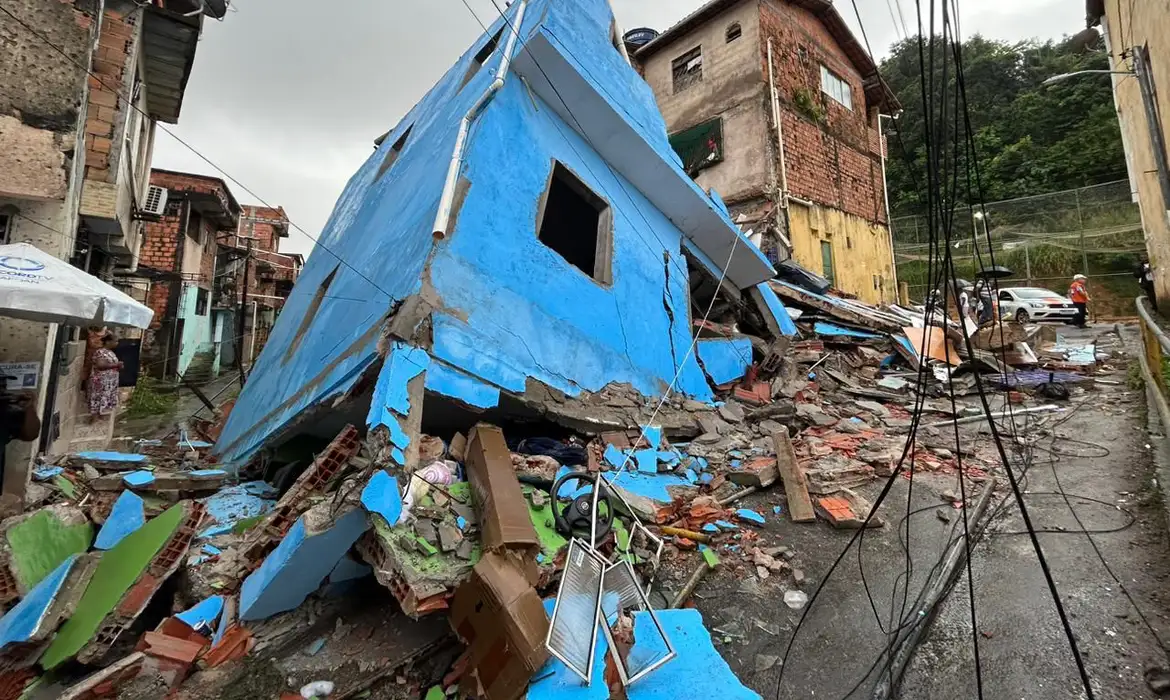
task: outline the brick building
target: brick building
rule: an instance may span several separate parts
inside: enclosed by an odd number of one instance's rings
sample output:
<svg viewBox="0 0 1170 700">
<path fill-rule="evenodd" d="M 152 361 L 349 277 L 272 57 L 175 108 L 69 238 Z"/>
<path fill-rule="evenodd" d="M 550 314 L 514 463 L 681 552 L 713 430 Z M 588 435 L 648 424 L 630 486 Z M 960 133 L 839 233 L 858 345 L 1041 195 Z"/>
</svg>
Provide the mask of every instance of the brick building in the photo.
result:
<svg viewBox="0 0 1170 700">
<path fill-rule="evenodd" d="M 233 231 L 238 227 L 241 208 L 226 184 L 218 178 L 155 169 L 151 175 L 151 184 L 166 191 L 167 205 L 161 220 L 146 224 L 138 273 L 150 281 L 145 303 L 155 311 L 155 316 L 143 339 L 142 371 L 152 376 L 171 378 L 181 375 L 194 382 L 210 379 L 218 373 L 222 360 L 222 345 L 232 332 L 229 315 L 218 309 L 213 299 L 217 273 L 218 239 L 222 232 Z"/>
<path fill-rule="evenodd" d="M 196 384 L 217 376 L 224 367 L 248 366 L 259 353 L 304 264 L 301 255 L 279 253 L 280 240 L 288 237 L 289 220 L 283 209 L 239 205 L 226 183 L 220 178 L 155 169 L 150 183 L 167 191 L 167 209 L 159 221 L 146 224 L 138 273 L 151 281 L 145 303 L 155 311 L 155 317 L 143 340 L 143 371 L 155 377 L 174 378 L 180 375 Z"/>
<path fill-rule="evenodd" d="M 148 218 L 147 189 L 156 122 L 177 122 L 202 27 L 203 12 L 223 17 L 224 0 L 74 0 L 5 0 L 4 6 L 13 16 L 0 21 L 0 190 L 0 242 L 26 242 L 117 285 L 138 299 L 144 298 L 147 283 L 135 275 L 143 218 Z M 40 451 L 58 453 L 105 446 L 112 436 L 113 420 L 89 422 L 81 385 L 86 352 L 82 329 L 0 318 L 0 362 L 37 362 L 42 367 L 36 391 L 44 428 L 38 445 L 14 441 L 8 446 L 4 492 L 22 492 L 34 454 Z"/>
<path fill-rule="evenodd" d="M 672 144 L 699 185 L 719 192 L 744 230 L 752 230 L 774 262 L 790 259 L 831 279 L 836 287 L 870 302 L 895 301 L 897 290 L 885 199 L 883 143 L 878 116 L 897 112 L 897 100 L 878 74 L 876 66 L 828 0 L 714 0 L 632 52 L 665 117 Z"/>
<path fill-rule="evenodd" d="M 246 205 L 242 211 L 238 228 L 234 231 L 220 233 L 219 245 L 222 274 L 218 279 L 217 303 L 234 313 L 240 310 L 241 316 L 235 316 L 232 338 L 239 337 L 240 343 L 224 344 L 225 362 L 235 365 L 240 362 L 245 366 L 251 366 L 267 342 L 272 328 L 304 265 L 303 255 L 279 253 L 281 239 L 288 239 L 290 222 L 282 207 L 274 208 Z"/>
</svg>

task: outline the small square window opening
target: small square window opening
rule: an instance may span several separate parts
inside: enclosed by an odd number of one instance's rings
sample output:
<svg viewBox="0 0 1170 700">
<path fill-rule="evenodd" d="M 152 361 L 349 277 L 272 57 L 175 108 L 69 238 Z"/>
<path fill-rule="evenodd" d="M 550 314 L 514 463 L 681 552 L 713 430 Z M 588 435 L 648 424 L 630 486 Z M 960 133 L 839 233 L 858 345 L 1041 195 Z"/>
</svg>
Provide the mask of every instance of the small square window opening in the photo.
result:
<svg viewBox="0 0 1170 700">
<path fill-rule="evenodd" d="M 197 293 L 195 307 L 195 312 L 196 316 L 206 316 L 209 298 L 209 294 L 208 290 L 201 288 L 197 288 Z"/>
<path fill-rule="evenodd" d="M 830 241 L 821 241 L 821 249 L 823 269 L 823 275 L 832 285 L 836 286 L 832 244 Z"/>
<path fill-rule="evenodd" d="M 460 85 L 460 91 L 474 77 L 495 51 L 499 45 L 504 29 L 502 27 L 475 55 Z"/>
<path fill-rule="evenodd" d="M 375 179 L 380 179 L 394 164 L 405 147 L 414 125 L 410 125 L 395 142 L 387 153 L 380 167 Z"/>
<path fill-rule="evenodd" d="M 702 81 L 703 67 L 702 46 L 698 46 L 672 61 L 673 92 L 678 93 Z"/>
<path fill-rule="evenodd" d="M 742 27 L 737 21 L 729 26 L 726 32 L 726 43 L 730 43 L 742 37 Z"/>
<path fill-rule="evenodd" d="M 612 282 L 612 236 L 613 222 L 612 211 L 607 202 L 594 192 L 573 173 L 559 162 L 554 162 L 553 171 L 538 215 L 538 239 L 571 264 L 599 283 L 607 285 Z"/>
</svg>

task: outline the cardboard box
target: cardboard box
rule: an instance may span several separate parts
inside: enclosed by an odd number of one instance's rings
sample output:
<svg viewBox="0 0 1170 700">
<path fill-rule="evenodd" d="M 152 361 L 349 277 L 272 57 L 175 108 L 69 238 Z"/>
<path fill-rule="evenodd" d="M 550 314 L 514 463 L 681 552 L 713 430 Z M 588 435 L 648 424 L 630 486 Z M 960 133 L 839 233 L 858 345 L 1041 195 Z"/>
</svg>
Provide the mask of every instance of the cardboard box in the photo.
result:
<svg viewBox="0 0 1170 700">
<path fill-rule="evenodd" d="M 530 553 L 533 558 L 541 545 L 529 515 L 528 505 L 512 465 L 511 456 L 502 431 L 497 427 L 482 423 L 475 426 L 470 434 L 466 451 L 466 463 L 467 474 L 479 512 L 483 550 L 496 552 L 510 550 L 519 552 L 523 558 Z"/>
<path fill-rule="evenodd" d="M 450 622 L 458 636 L 470 645 L 470 671 L 464 681 L 487 700 L 515 700 L 523 696 L 530 679 L 547 661 L 548 653 L 544 645 L 550 622 L 540 597 L 512 556 L 495 552 L 486 552 L 468 580 L 458 588 L 452 602 Z"/>
</svg>

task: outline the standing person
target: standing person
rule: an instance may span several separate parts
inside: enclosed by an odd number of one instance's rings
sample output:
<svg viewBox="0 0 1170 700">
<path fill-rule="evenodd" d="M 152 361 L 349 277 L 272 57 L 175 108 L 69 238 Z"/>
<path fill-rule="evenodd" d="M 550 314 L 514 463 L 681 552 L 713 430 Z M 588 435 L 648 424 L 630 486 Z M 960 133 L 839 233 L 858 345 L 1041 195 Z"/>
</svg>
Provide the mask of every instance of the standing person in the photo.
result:
<svg viewBox="0 0 1170 700">
<path fill-rule="evenodd" d="M 977 283 L 976 289 L 978 316 L 978 325 L 983 326 L 992 323 L 995 319 L 995 307 L 991 291 L 990 285 L 987 280 L 980 279 Z"/>
<path fill-rule="evenodd" d="M 1152 267 L 1148 259 L 1143 259 L 1135 274 L 1144 293 L 1155 310 L 1157 309 L 1157 304 L 1155 295 L 1154 280 Z"/>
<path fill-rule="evenodd" d="M 117 339 L 111 332 L 102 337 L 102 346 L 93 353 L 88 390 L 88 399 L 91 421 L 111 415 L 118 406 L 119 370 L 124 366 L 114 353 L 114 349 L 117 345 Z"/>
<path fill-rule="evenodd" d="M 1086 284 L 1087 278 L 1084 274 L 1077 274 L 1074 277 L 1069 289 L 1069 296 L 1071 300 L 1077 308 L 1077 313 L 1073 320 L 1073 324 L 1080 328 L 1085 328 L 1087 325 L 1087 305 L 1091 298 L 1088 293 Z"/>
<path fill-rule="evenodd" d="M 15 394 L 7 390 L 8 376 L 0 375 L 0 484 L 4 475 L 6 447 L 13 439 L 28 442 L 36 440 L 40 433 L 41 423 L 36 411 L 35 397 L 28 394 Z"/>
</svg>

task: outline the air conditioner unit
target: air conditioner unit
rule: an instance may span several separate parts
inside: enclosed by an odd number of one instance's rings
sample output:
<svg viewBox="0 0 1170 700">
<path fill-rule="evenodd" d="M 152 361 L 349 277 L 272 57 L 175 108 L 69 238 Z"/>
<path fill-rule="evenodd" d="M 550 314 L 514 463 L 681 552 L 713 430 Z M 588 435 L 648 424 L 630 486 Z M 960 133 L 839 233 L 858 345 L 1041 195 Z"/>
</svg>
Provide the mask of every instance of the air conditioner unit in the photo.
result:
<svg viewBox="0 0 1170 700">
<path fill-rule="evenodd" d="M 165 188 L 151 185 L 148 189 L 147 195 L 142 206 L 142 213 L 147 215 L 162 216 L 165 210 L 168 198 L 168 190 Z"/>
</svg>

